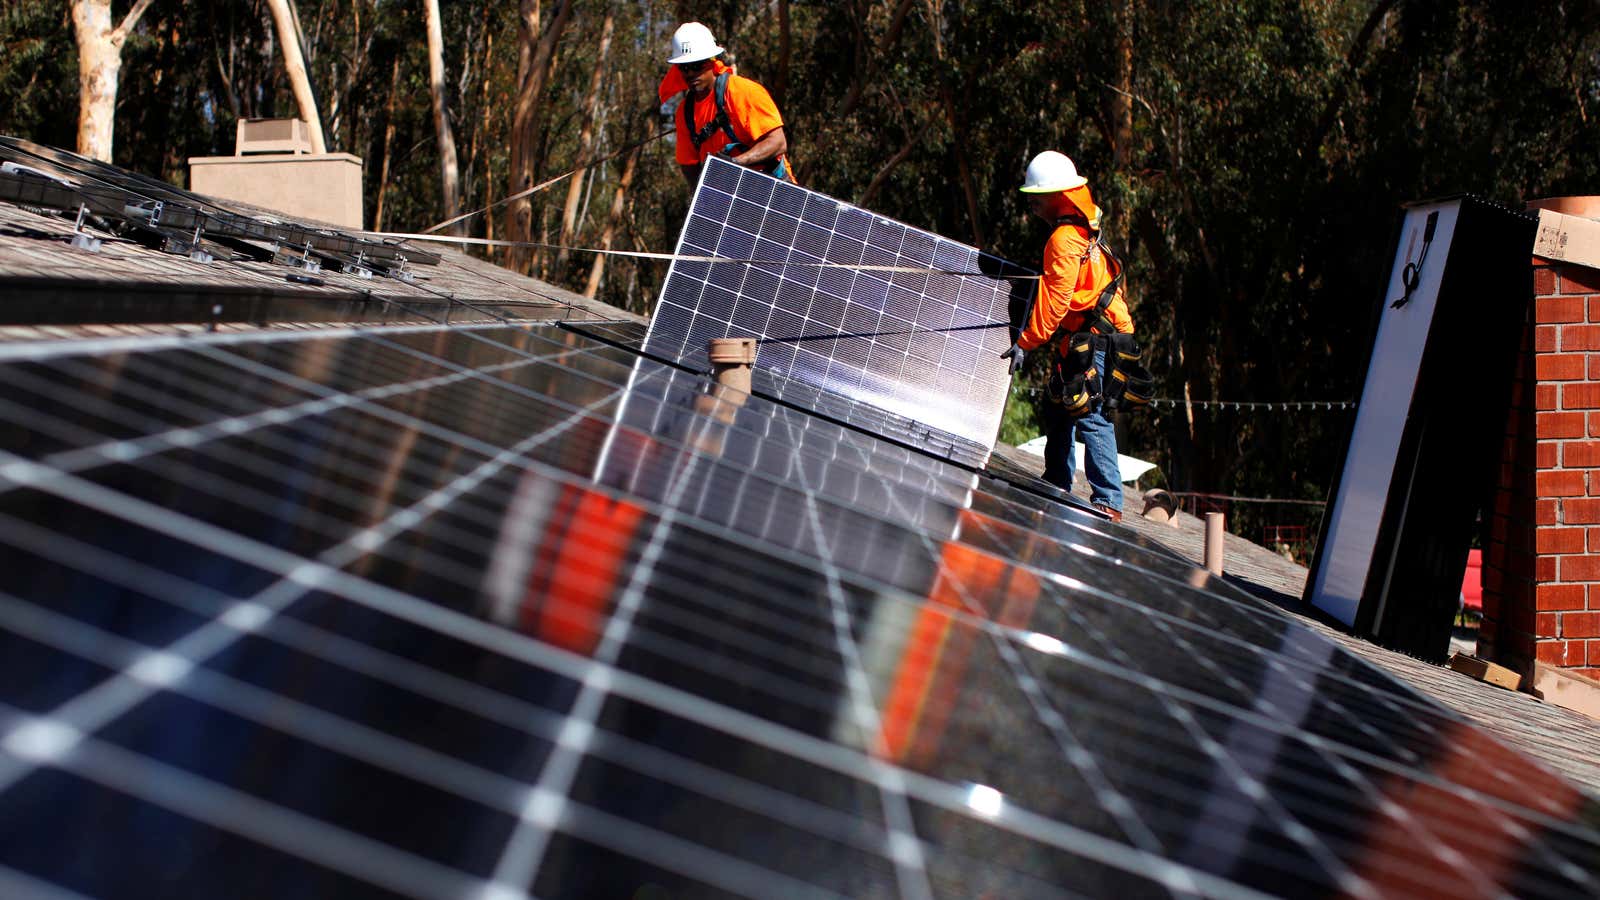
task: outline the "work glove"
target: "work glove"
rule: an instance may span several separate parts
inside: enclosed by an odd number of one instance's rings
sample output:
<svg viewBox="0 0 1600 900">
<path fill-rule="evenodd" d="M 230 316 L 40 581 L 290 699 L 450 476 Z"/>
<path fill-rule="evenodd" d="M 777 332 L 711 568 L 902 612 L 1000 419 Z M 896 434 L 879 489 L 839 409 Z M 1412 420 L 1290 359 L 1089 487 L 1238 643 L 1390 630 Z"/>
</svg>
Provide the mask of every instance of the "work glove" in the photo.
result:
<svg viewBox="0 0 1600 900">
<path fill-rule="evenodd" d="M 1022 370 L 1025 359 L 1025 351 L 1021 349 L 1019 345 L 1013 344 L 1008 350 L 999 355 L 1003 359 L 1009 359 L 1009 375 L 1015 376 Z"/>
</svg>

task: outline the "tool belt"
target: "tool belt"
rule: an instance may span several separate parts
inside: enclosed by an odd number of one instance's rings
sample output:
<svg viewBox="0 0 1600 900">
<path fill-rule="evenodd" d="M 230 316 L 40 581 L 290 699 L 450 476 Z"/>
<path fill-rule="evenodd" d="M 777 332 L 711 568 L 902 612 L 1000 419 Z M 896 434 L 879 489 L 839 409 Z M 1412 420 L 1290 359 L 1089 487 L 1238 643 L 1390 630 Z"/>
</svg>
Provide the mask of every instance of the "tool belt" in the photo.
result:
<svg viewBox="0 0 1600 900">
<path fill-rule="evenodd" d="M 1141 351 L 1133 334 L 1078 332 L 1066 336 L 1066 352 L 1057 355 L 1046 385 L 1046 400 L 1059 405 L 1070 418 L 1083 417 L 1098 408 L 1107 413 L 1148 405 L 1153 393 L 1154 379 L 1141 360 Z M 1103 352 L 1104 372 L 1095 365 L 1096 352 Z"/>
</svg>

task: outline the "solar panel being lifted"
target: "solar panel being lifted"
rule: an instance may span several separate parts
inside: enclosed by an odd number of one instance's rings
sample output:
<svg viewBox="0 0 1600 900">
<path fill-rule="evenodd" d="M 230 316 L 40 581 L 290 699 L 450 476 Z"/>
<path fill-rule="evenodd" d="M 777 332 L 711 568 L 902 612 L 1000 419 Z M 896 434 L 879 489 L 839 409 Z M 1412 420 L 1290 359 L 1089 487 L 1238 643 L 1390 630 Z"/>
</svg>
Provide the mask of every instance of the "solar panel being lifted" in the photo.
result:
<svg viewBox="0 0 1600 900">
<path fill-rule="evenodd" d="M 1595 801 L 1298 623 L 1124 529 L 950 463 L 763 398 L 715 399 L 701 378 L 557 327 L 458 326 L 95 342 L 0 349 L 0 893 L 7 897 L 253 896 L 276 897 L 970 897 L 1356 895 L 1592 897 L 1600 886 Z"/>
<path fill-rule="evenodd" d="M 950 444 L 952 457 L 981 467 L 996 440 L 1010 379 L 1000 353 L 1008 347 L 1013 306 L 1025 304 L 1033 282 L 1004 277 L 1027 275 L 1026 268 L 718 158 L 709 159 L 678 243 L 678 255 L 768 261 L 772 264 L 674 260 L 644 342 L 646 352 L 704 369 L 706 344 L 714 337 L 753 337 L 761 340 L 756 369 L 871 406 L 907 423 L 895 430 L 928 432 L 931 446 Z"/>
</svg>

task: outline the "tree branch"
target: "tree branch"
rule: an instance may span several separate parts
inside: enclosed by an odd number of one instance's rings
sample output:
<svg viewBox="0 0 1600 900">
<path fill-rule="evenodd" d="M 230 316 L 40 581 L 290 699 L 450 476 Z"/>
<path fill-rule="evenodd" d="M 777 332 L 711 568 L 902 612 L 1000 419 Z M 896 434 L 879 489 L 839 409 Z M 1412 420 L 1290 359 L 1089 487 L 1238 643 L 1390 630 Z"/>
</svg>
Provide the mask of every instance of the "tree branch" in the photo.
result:
<svg viewBox="0 0 1600 900">
<path fill-rule="evenodd" d="M 111 37 L 114 42 L 120 44 L 125 41 L 126 37 L 137 24 L 140 19 L 155 0 L 138 0 L 126 15 L 123 20 L 112 33 Z"/>
</svg>

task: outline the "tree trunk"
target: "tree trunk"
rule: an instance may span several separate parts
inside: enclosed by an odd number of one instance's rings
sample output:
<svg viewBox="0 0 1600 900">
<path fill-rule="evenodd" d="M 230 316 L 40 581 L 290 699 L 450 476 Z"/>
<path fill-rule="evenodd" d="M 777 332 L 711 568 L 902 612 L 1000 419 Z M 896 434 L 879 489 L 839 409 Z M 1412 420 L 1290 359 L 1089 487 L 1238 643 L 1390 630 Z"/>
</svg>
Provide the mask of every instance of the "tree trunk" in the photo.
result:
<svg viewBox="0 0 1600 900">
<path fill-rule="evenodd" d="M 629 201 L 627 195 L 635 174 L 638 161 L 642 153 L 642 148 L 637 148 L 626 156 L 620 179 L 613 196 L 607 222 L 600 239 L 600 249 L 608 251 L 612 247 L 619 222 Z M 596 254 L 584 293 L 585 297 L 592 298 L 596 296 L 602 281 L 606 263 L 606 254 Z"/>
<path fill-rule="evenodd" d="M 1117 171 L 1126 172 L 1132 157 L 1132 133 L 1133 15 L 1132 2 L 1128 0 L 1118 6 L 1114 14 L 1117 32 L 1117 45 L 1116 50 L 1118 91 L 1113 92 L 1111 99 L 1112 110 L 1114 167 Z"/>
<path fill-rule="evenodd" d="M 515 101 L 510 141 L 510 162 L 507 194 L 519 193 L 533 186 L 540 131 L 543 93 L 552 66 L 556 44 L 570 19 L 573 5 L 571 0 L 559 0 L 548 25 L 541 27 L 540 0 L 522 0 L 519 31 L 521 39 L 519 52 L 518 91 Z M 532 204 L 525 197 L 507 204 L 505 227 L 506 240 L 530 242 L 533 232 Z M 506 266 L 526 273 L 532 258 L 526 248 L 510 248 L 505 261 Z"/>
<path fill-rule="evenodd" d="M 401 62 L 401 55 L 397 52 L 394 60 L 391 79 L 391 88 L 386 110 L 386 120 L 382 148 L 382 157 L 373 225 L 373 231 L 382 231 L 385 206 L 385 200 L 391 167 L 392 144 L 396 128 L 395 121 Z"/>
<path fill-rule="evenodd" d="M 447 98 L 448 85 L 445 78 L 442 26 L 438 0 L 425 0 L 430 86 L 439 157 L 443 206 L 443 219 L 452 219 L 460 214 L 459 170 L 455 141 L 449 118 Z M 447 230 L 451 234 L 458 235 L 463 232 L 458 222 Z"/>
<path fill-rule="evenodd" d="M 788 0 L 777 0 L 778 42 L 778 58 L 776 64 L 776 72 L 771 93 L 775 103 L 781 111 L 784 107 L 788 85 L 792 43 L 789 4 Z"/>
<path fill-rule="evenodd" d="M 299 39 L 298 27 L 287 0 L 266 0 L 273 18 L 289 81 L 300 111 L 300 116 L 306 123 L 314 154 L 323 154 L 328 152 L 315 97 L 312 91 Z"/>
<path fill-rule="evenodd" d="M 576 165 L 580 170 L 586 168 L 592 159 L 598 104 L 605 73 L 605 67 L 614 29 L 614 12 L 608 6 L 602 26 L 600 42 L 588 94 L 584 102 Z M 577 221 L 577 213 L 586 180 L 581 173 L 570 179 L 563 211 L 562 225 L 558 242 L 563 248 L 558 253 L 553 271 L 558 279 L 565 274 L 570 252 L 566 248 L 574 238 Z"/>
<path fill-rule="evenodd" d="M 120 76 L 121 52 L 128 35 L 154 0 L 138 0 L 119 26 L 112 27 L 111 0 L 73 0 L 71 9 L 79 58 L 80 104 L 77 149 L 84 156 L 110 162 L 113 154 L 115 108 Z"/>
</svg>

